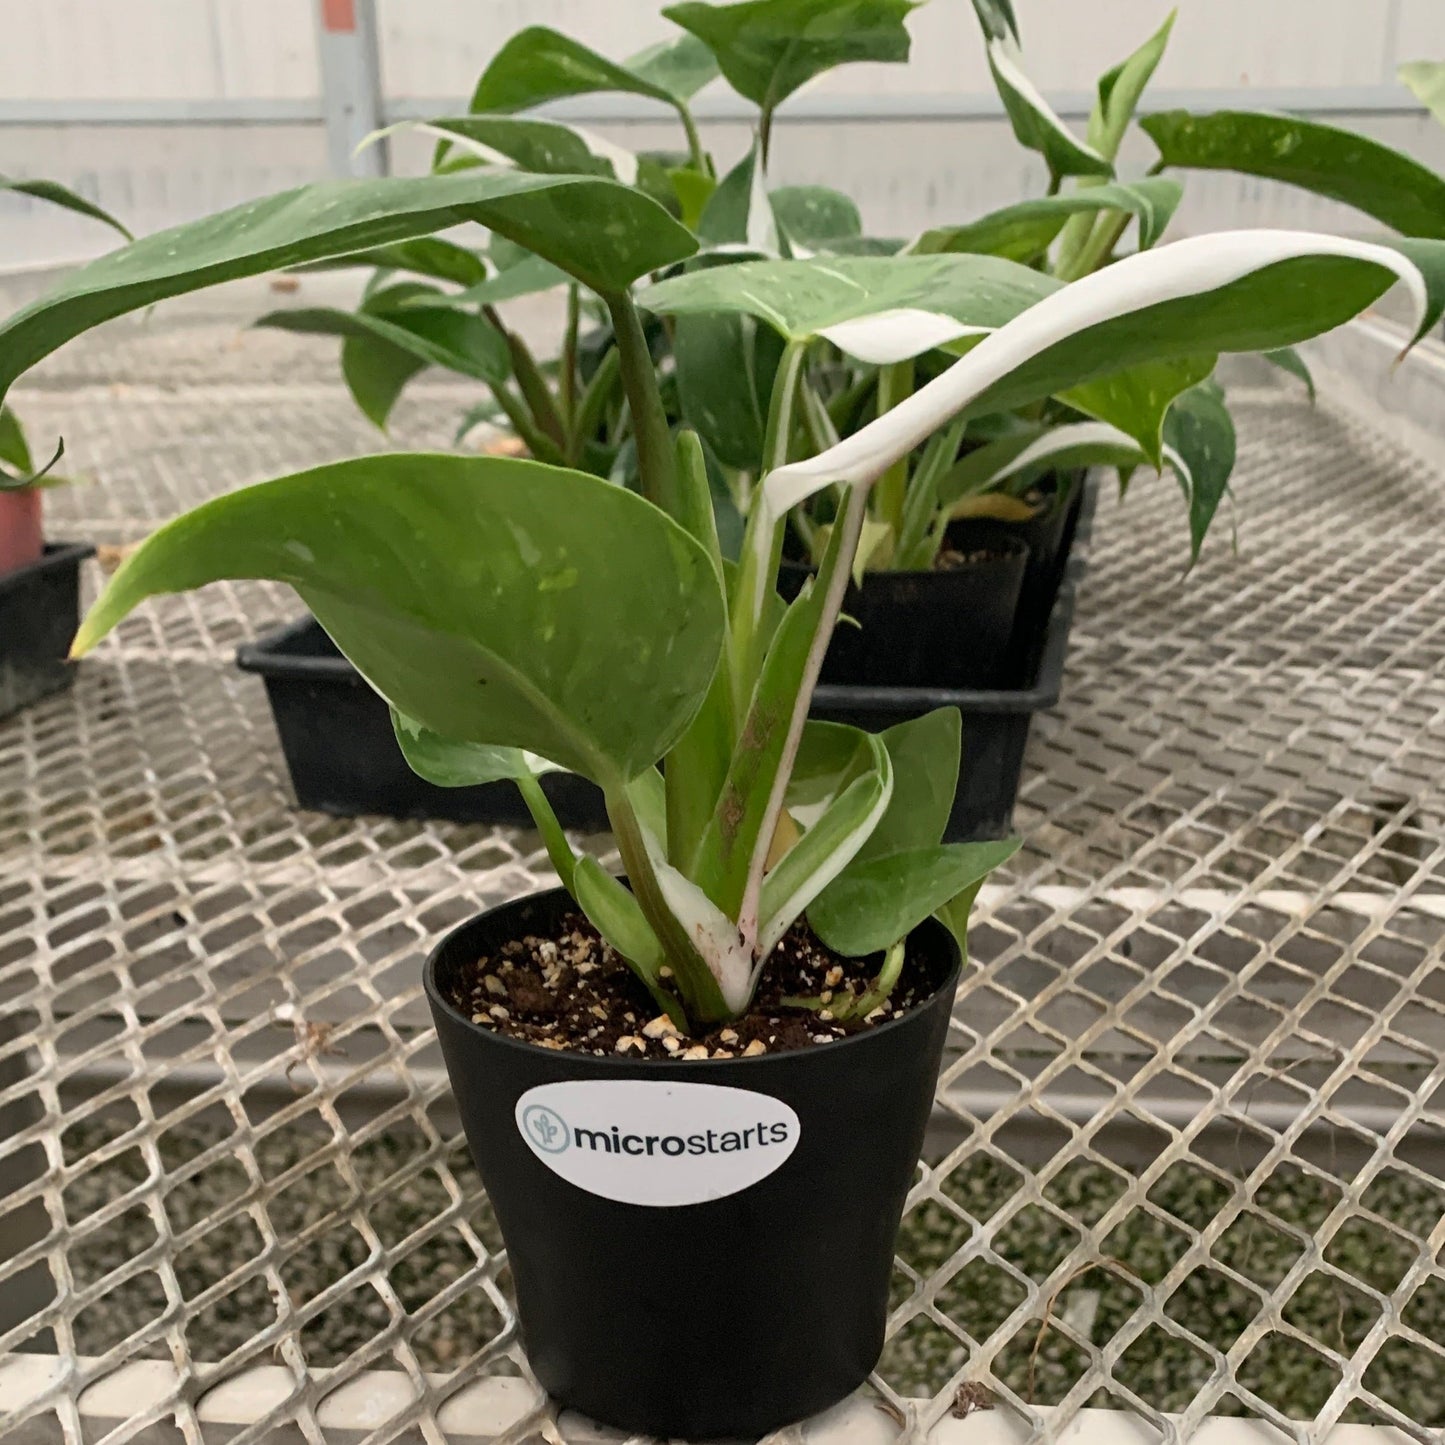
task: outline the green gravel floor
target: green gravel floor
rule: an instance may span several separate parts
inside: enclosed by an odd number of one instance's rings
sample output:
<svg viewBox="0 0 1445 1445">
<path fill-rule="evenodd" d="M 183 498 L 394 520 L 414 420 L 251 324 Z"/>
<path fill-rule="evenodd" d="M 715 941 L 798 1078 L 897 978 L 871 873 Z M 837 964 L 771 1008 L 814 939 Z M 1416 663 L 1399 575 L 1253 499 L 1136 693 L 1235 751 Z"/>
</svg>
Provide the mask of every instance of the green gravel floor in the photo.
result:
<svg viewBox="0 0 1445 1445">
<path fill-rule="evenodd" d="M 1214 1258 L 1256 1286 L 1260 1296 L 1211 1270 L 1192 1273 L 1166 1304 L 1168 1317 L 1223 1350 L 1239 1338 L 1302 1251 L 1282 1225 L 1312 1233 L 1339 1197 L 1326 1181 L 1286 1169 L 1275 1173 L 1256 1197 L 1257 1211 L 1229 1226 L 1215 1246 Z M 1149 1193 L 1164 1219 L 1135 1210 L 1104 1241 L 1111 1268 L 1095 1268 L 1071 1282 L 1053 1307 L 1095 1350 L 1110 1340 L 1140 1304 L 1139 1282 L 1157 1283 L 1186 1248 L 1189 1236 L 1168 1220 L 1202 1230 L 1227 1202 L 1229 1190 L 1206 1172 L 1179 1165 Z M 1387 1294 L 1395 1288 L 1419 1247 L 1445 1214 L 1445 1191 L 1386 1170 L 1371 1188 L 1365 1203 L 1402 1232 L 1397 1236 L 1352 1219 L 1334 1237 L 1326 1257 L 1348 1276 Z M 1052 1211 L 1017 1210 L 995 1229 L 994 1252 L 1024 1276 L 1043 1281 L 1076 1243 L 1075 1225 L 1096 1222 L 1127 1186 L 1123 1176 L 1101 1164 L 1066 1168 L 1047 1190 Z M 388 1181 L 421 1150 L 418 1136 L 389 1135 L 367 1142 L 352 1155 L 369 1225 L 386 1247 L 424 1228 L 452 1202 L 441 1174 L 429 1167 L 401 1185 Z M 1330 1361 L 1287 1335 L 1270 1334 L 1244 1360 L 1239 1380 L 1294 1418 L 1315 1416 L 1338 1379 Z M 1065 1336 L 1032 1320 L 1013 1330 L 993 1369 L 1019 1396 L 1045 1404 L 1059 1399 L 1086 1373 L 1088 1354 Z M 1162 1411 L 1184 1408 L 1213 1370 L 1205 1354 L 1153 1327 L 1123 1355 L 1114 1379 Z M 1336 1352 L 1352 1352 L 1377 1320 L 1380 1310 L 1368 1293 L 1318 1272 L 1306 1278 L 1285 1307 L 1285 1318 L 1309 1338 Z M 1429 1427 L 1445 1427 L 1445 1357 L 1398 1339 L 1378 1353 L 1367 1378 L 1372 1389 L 1410 1418 Z M 901 1394 L 928 1396 L 943 1388 L 970 1353 L 966 1340 L 928 1317 L 918 1315 L 890 1342 L 879 1369 Z M 1025 1296 L 1021 1284 L 1001 1268 L 978 1259 L 955 1274 L 938 1294 L 936 1307 L 964 1336 L 982 1341 L 998 1330 Z M 266 1283 L 251 1279 L 188 1318 L 185 1333 L 193 1356 L 221 1360 L 276 1316 Z M 372 1339 L 391 1319 L 387 1303 L 370 1286 L 361 1286 L 309 1324 L 301 1335 L 305 1355 L 318 1368 L 338 1363 Z M 389 1273 L 390 1286 L 403 1310 L 416 1311 L 474 1264 L 473 1250 L 456 1227 L 447 1226 L 410 1249 Z M 479 1288 L 415 1330 L 411 1344 L 425 1369 L 445 1370 L 464 1360 L 500 1327 L 500 1314 Z M 165 1302 L 159 1277 L 148 1272 L 110 1291 L 74 1320 L 81 1353 L 102 1353 L 160 1314 Z M 292 1298 L 303 1301 L 366 1261 L 369 1245 L 356 1228 L 334 1224 L 305 1241 L 280 1267 Z M 188 1301 L 256 1257 L 262 1236 L 245 1217 L 215 1226 L 176 1260 L 177 1279 Z M 289 1184 L 267 1208 L 283 1240 L 302 1235 L 333 1211 L 351 1206 L 352 1190 L 334 1164 L 322 1162 Z M 973 1226 L 947 1205 L 929 1200 L 906 1217 L 898 1254 L 926 1278 L 970 1237 Z M 101 1279 L 157 1238 L 148 1207 L 138 1204 L 70 1253 L 77 1285 Z M 981 1154 L 952 1171 L 942 1192 L 972 1218 L 984 1223 L 1003 1210 L 1023 1180 L 1018 1170 Z M 239 1160 L 227 1157 L 160 1196 L 173 1229 L 185 1229 L 243 1191 L 247 1177 Z M 148 1178 L 142 1153 L 132 1148 L 86 1174 L 65 1193 L 65 1209 L 73 1225 Z M 270 1133 L 256 1148 L 258 1167 L 271 1180 L 315 1155 L 325 1136 L 293 1126 Z M 1437 1272 L 1406 1304 L 1403 1320 L 1425 1338 L 1445 1346 L 1445 1274 Z M 175 1127 L 160 1137 L 161 1164 L 168 1172 L 228 1136 L 224 1127 Z M 67 1157 L 77 1160 L 125 1130 L 89 1120 L 72 1126 L 62 1138 Z M 486 1247 L 500 1244 L 489 1209 L 478 1202 L 467 1219 Z M 459 1148 L 447 1162 L 467 1198 L 477 1195 L 472 1165 Z M 908 1299 L 915 1286 L 901 1270 L 895 1273 L 895 1305 Z M 1353 1406 L 1347 1419 L 1369 1421 L 1371 1413 Z M 1220 1413 L 1248 1413 L 1228 1398 Z M 1095 1404 L 1121 1403 L 1100 1391 Z M 166 1356 L 161 1342 L 145 1353 Z"/>
</svg>

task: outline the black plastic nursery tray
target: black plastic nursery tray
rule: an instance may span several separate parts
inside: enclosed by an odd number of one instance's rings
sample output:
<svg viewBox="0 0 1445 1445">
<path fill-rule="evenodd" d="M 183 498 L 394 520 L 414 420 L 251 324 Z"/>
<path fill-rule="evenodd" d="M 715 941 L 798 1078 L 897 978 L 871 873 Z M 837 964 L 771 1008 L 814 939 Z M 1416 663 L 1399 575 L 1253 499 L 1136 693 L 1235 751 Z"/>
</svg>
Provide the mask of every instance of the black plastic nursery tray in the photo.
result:
<svg viewBox="0 0 1445 1445">
<path fill-rule="evenodd" d="M 42 697 L 72 685 L 76 669 L 65 660 L 79 621 L 81 563 L 95 552 L 88 544 L 50 543 L 39 560 L 0 576 L 0 717 L 4 717 Z"/>
<path fill-rule="evenodd" d="M 394 738 L 387 706 L 335 647 L 317 623 L 309 617 L 284 626 L 237 650 L 238 666 L 264 679 L 296 797 L 300 807 L 342 816 L 368 814 L 527 826 L 531 820 L 515 786 L 507 781 L 454 789 L 440 788 L 416 776 L 407 765 Z M 1091 525 L 1097 482 L 1092 476 L 1081 490 L 1063 550 L 1067 561 L 1025 686 L 983 690 L 824 685 L 817 689 L 812 715 L 878 730 L 942 706 L 958 706 L 963 718 L 963 768 L 947 831 L 951 841 L 998 837 L 1009 832 L 1032 715 L 1054 705 L 1059 698 L 1076 591 L 1085 561 L 1080 546 Z M 542 782 L 564 826 L 593 832 L 609 827 L 600 790 L 574 775 L 553 773 Z"/>
<path fill-rule="evenodd" d="M 375 814 L 403 818 L 432 818 L 463 822 L 531 826 L 531 817 L 514 782 L 503 781 L 458 788 L 441 788 L 417 776 L 406 763 L 394 736 L 388 706 L 337 649 L 313 617 L 290 623 L 237 650 L 239 668 L 263 677 L 299 807 L 341 816 Z M 592 832 L 609 827 L 600 789 L 574 774 L 552 773 L 542 777 L 542 785 L 564 826 Z"/>
<path fill-rule="evenodd" d="M 1025 687 L 998 690 L 887 688 L 822 685 L 815 691 L 812 716 L 878 731 L 941 707 L 956 706 L 962 715 L 962 766 L 945 836 L 951 842 L 1004 837 L 1009 833 L 1033 714 L 1050 708 L 1059 700 L 1080 568 L 1071 568 L 1057 593 L 1032 683 Z"/>
</svg>

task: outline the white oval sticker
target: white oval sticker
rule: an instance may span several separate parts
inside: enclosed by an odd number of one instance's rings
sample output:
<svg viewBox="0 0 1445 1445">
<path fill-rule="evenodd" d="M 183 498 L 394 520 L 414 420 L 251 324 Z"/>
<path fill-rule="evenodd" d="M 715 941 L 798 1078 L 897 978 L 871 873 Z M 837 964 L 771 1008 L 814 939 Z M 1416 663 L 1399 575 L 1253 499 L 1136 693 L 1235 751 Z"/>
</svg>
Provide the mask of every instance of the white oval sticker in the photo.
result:
<svg viewBox="0 0 1445 1445">
<path fill-rule="evenodd" d="M 553 1172 L 581 1189 L 620 1202 L 663 1207 L 704 1202 L 737 1193 L 771 1174 L 791 1155 L 801 1137 L 798 1116 L 788 1105 L 768 1095 L 726 1086 L 634 1079 L 592 1081 L 574 1080 L 538 1086 L 521 1095 L 514 1112 L 518 1128 L 531 1151 Z"/>
</svg>

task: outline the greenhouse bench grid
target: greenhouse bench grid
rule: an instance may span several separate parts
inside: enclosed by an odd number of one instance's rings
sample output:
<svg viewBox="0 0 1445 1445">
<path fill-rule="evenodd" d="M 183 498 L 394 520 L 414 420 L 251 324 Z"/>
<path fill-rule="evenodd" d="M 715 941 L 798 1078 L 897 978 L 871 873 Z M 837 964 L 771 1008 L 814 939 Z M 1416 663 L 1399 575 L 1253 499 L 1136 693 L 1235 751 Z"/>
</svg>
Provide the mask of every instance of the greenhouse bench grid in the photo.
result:
<svg viewBox="0 0 1445 1445">
<path fill-rule="evenodd" d="M 867 1392 L 806 1430 L 810 1439 L 924 1434 L 951 1441 L 1252 1439 L 1435 1441 L 1445 1423 L 1445 491 L 1437 466 L 1385 439 L 1331 386 L 1313 410 L 1293 382 L 1243 372 L 1231 391 L 1242 428 L 1236 554 L 1223 526 L 1190 576 L 1173 483 L 1139 475 L 1125 501 L 1100 504 L 1059 708 L 1036 721 L 1016 821 L 1026 846 L 982 896 L 925 1154 L 900 1237 L 889 1343 Z M 295 810 L 260 683 L 233 668 L 234 647 L 298 611 L 285 589 L 254 583 L 161 600 L 84 663 L 74 687 L 0 726 L 0 1438 L 448 1439 L 589 1438 L 596 1428 L 547 1411 L 518 1346 L 501 1241 L 467 1156 L 420 990 L 419 962 L 433 938 L 471 912 L 551 881 L 538 838 L 509 829 L 319 816 Z M 274 471 L 376 447 L 313 344 L 202 314 L 174 327 L 117 326 L 42 367 L 15 399 L 37 436 L 60 432 L 100 483 L 54 494 L 55 535 L 125 545 L 183 506 Z M 391 440 L 444 445 L 460 388 L 419 385 Z"/>
</svg>

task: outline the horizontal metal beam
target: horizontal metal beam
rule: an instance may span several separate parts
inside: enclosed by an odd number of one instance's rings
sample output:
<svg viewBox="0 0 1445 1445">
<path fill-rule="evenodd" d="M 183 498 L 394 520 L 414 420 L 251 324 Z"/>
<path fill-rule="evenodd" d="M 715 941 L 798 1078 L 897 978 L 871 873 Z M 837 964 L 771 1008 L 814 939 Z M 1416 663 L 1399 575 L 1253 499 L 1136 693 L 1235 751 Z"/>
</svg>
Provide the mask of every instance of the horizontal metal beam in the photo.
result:
<svg viewBox="0 0 1445 1445">
<path fill-rule="evenodd" d="M 111 100 L 45 99 L 0 99 L 0 125 L 48 126 L 53 125 L 293 124 L 323 121 L 323 105 L 320 96 L 301 98 L 128 99 Z M 1326 115 L 1424 115 L 1424 107 L 1399 86 L 1380 85 L 1348 87 L 1279 87 L 1163 90 L 1150 94 L 1150 110 L 1187 108 L 1199 110 L 1235 107 Z M 979 121 L 1003 119 L 1004 112 L 996 94 L 982 92 L 965 94 L 803 95 L 787 103 L 777 116 L 778 123 L 905 121 Z M 627 96 L 586 96 L 542 108 L 541 113 L 581 122 L 634 123 L 668 119 L 668 108 Z M 432 117 L 466 110 L 462 97 L 397 97 L 382 104 L 386 122 Z M 703 121 L 748 122 L 756 110 L 739 97 L 722 93 L 695 101 L 695 114 Z M 1067 119 L 1087 117 L 1095 97 L 1081 92 L 1054 92 L 1048 97 L 1055 110 Z"/>
<path fill-rule="evenodd" d="M 277 125 L 319 123 L 324 120 L 323 101 L 319 97 L 289 98 L 122 99 L 115 100 L 0 98 L 0 125 L 43 127 L 62 125 L 109 126 L 223 124 Z"/>
</svg>

